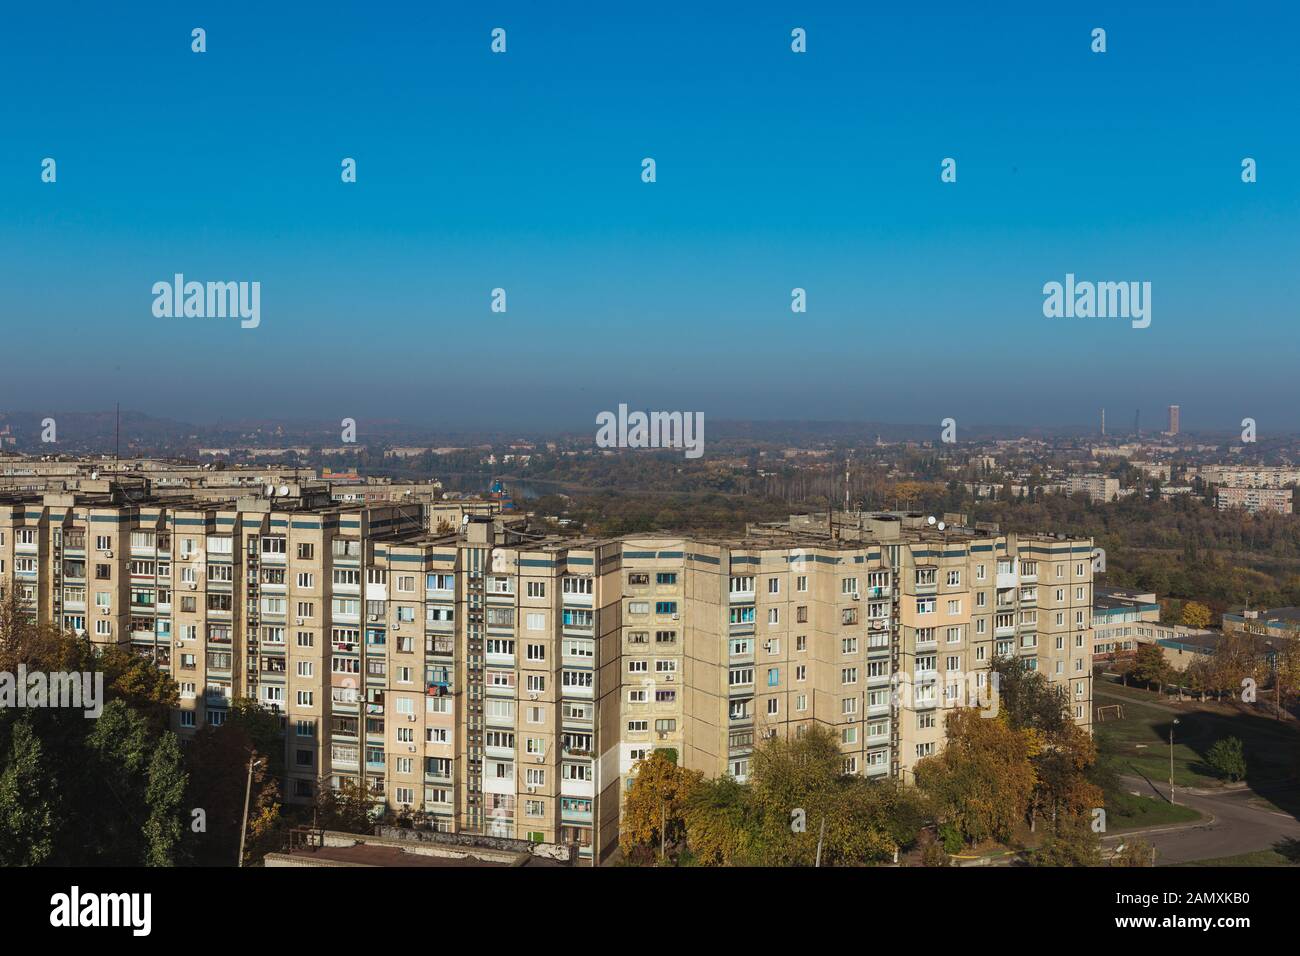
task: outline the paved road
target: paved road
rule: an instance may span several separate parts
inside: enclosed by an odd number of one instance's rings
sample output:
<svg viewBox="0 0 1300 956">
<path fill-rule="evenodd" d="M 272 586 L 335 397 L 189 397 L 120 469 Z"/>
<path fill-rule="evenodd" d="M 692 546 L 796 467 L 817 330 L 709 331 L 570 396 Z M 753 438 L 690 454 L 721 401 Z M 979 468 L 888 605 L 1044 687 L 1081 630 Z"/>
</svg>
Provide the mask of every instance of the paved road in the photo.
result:
<svg viewBox="0 0 1300 956">
<path fill-rule="evenodd" d="M 1157 849 L 1157 865 L 1168 865 L 1235 855 L 1271 848 L 1285 838 L 1300 839 L 1300 822 L 1293 815 L 1249 804 L 1257 796 L 1252 790 L 1244 789 L 1212 794 L 1192 793 L 1179 789 L 1175 794 L 1177 801 L 1200 811 L 1205 818 L 1199 822 L 1110 835 L 1102 840 L 1109 848 L 1129 837 L 1142 839 Z M 1139 777 L 1124 776 L 1122 781 L 1126 788 L 1144 796 L 1168 799 L 1168 784 L 1151 782 Z"/>
</svg>

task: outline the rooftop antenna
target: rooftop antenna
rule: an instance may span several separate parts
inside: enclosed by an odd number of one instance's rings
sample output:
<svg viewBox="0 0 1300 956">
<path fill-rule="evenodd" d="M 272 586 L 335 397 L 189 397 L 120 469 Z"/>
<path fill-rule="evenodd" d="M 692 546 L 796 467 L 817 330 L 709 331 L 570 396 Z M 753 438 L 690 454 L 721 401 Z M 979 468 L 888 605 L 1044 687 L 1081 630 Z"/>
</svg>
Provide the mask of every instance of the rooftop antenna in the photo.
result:
<svg viewBox="0 0 1300 956">
<path fill-rule="evenodd" d="M 845 470 L 845 486 L 844 490 L 845 500 L 845 504 L 844 509 L 846 514 L 851 511 L 850 494 L 850 467 L 854 451 L 850 450 L 846 463 Z"/>
</svg>

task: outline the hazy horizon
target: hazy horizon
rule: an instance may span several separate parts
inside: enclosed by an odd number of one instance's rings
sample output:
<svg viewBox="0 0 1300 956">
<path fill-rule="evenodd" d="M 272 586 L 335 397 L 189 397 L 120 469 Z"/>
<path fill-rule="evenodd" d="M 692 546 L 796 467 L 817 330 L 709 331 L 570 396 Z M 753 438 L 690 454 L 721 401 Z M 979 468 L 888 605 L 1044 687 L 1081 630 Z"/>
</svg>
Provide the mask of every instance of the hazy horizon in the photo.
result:
<svg viewBox="0 0 1300 956">
<path fill-rule="evenodd" d="M 1218 2 L 1193 9 L 1104 3 L 1057 13 L 1023 1 L 993 11 L 950 2 L 905 12 L 754 3 L 743 18 L 719 11 L 658 8 L 654 17 L 584 3 L 560 13 L 514 2 L 479 10 L 411 7 L 384 19 L 326 5 L 313 16 L 251 4 L 190 11 L 159 3 L 78 10 L 75 28 L 51 31 L 43 7 L 15 8 L 0 39 L 6 149 L 0 159 L 0 281 L 5 289 L 8 342 L 20 357 L 0 379 L 0 407 L 83 408 L 119 401 L 192 419 L 421 416 L 466 426 L 575 427 L 616 406 L 704 412 L 706 418 L 829 419 L 1088 426 L 1105 405 L 1113 430 L 1128 430 L 1139 406 L 1145 431 L 1162 429 L 1165 405 L 1181 404 L 1185 428 L 1299 428 L 1291 324 L 1300 294 L 1300 188 L 1291 31 Z M 1043 316 L 1044 285 L 1072 274 L 1089 281 L 1151 282 L 1151 323 Z M 196 282 L 260 282 L 260 321 L 155 317 L 153 287 L 179 273 Z M 1258 183 L 1241 182 L 1243 156 L 1258 161 Z M 507 53 L 490 52 L 494 27 L 508 30 Z M 807 53 L 791 52 L 791 28 L 807 30 Z M 1107 29 L 1107 52 L 1090 51 L 1092 28 Z M 57 182 L 41 182 L 42 158 L 57 159 Z M 207 52 L 191 52 L 191 28 L 206 29 Z M 791 312 L 791 289 L 806 289 L 807 313 Z M 507 290 L 507 312 L 490 311 L 492 289 Z M 642 158 L 656 159 L 657 182 L 641 182 Z M 957 160 L 957 182 L 941 183 L 941 161 Z M 340 181 L 343 158 L 357 160 L 357 182 Z"/>
</svg>

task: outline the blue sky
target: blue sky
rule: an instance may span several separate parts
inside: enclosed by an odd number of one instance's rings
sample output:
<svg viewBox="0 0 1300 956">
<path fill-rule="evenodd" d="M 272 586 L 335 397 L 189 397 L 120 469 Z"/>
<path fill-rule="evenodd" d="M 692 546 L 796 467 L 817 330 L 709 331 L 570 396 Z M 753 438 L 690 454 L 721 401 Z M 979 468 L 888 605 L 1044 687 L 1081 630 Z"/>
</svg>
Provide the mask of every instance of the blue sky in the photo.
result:
<svg viewBox="0 0 1300 956">
<path fill-rule="evenodd" d="M 620 403 L 723 417 L 1047 424 L 1130 421 L 1137 406 L 1150 426 L 1169 402 L 1182 404 L 1184 428 L 1231 426 L 1251 415 L 1263 430 L 1298 427 L 1295 318 L 1300 294 L 1300 143 L 1291 9 L 1205 3 L 933 3 L 885 12 L 857 3 L 740 4 L 316 4 L 307 12 L 265 3 L 9 6 L 0 28 L 0 273 L 5 341 L 32 357 L 0 373 L 0 407 L 37 411 L 122 406 L 181 418 L 386 416 L 450 424 L 580 425 Z M 262 326 L 243 331 L 235 321 L 154 318 L 150 287 L 179 271 L 192 279 L 261 281 Z M 1152 327 L 1137 331 L 1121 320 L 1044 319 L 1041 286 L 1070 272 L 1084 279 L 1152 282 Z M 489 312 L 491 288 L 507 289 L 508 313 Z M 507 29 L 507 54 L 489 52 L 491 28 Z M 358 183 L 340 183 L 342 157 L 358 160 Z M 790 313 L 793 286 L 807 288 L 808 313 Z M 808 53 L 790 52 L 790 29 L 807 29 Z M 940 183 L 942 158 L 958 160 L 958 183 Z M 208 53 L 190 52 L 190 29 L 206 28 Z M 1259 183 L 1240 182 L 1244 156 L 1258 160 Z M 44 156 L 58 160 L 58 183 L 39 181 Z M 1107 53 L 1089 51 L 1092 28 L 1107 29 Z M 644 156 L 657 159 L 658 182 L 640 182 Z"/>
</svg>

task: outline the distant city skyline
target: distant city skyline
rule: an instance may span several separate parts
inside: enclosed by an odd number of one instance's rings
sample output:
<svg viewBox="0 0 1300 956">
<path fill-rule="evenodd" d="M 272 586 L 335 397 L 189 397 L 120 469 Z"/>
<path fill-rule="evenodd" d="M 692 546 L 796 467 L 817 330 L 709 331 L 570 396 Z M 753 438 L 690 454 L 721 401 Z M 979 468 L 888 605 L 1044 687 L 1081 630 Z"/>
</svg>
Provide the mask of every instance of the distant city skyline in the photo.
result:
<svg viewBox="0 0 1300 956">
<path fill-rule="evenodd" d="M 407 432 L 423 436 L 490 436 L 577 437 L 597 434 L 596 422 L 550 420 L 542 424 L 530 424 L 523 418 L 494 421 L 440 421 L 420 416 L 386 416 L 358 418 L 361 433 L 357 444 L 365 444 L 367 438 L 401 442 L 400 435 Z M 943 424 L 917 421 L 888 421 L 880 419 L 845 419 L 736 418 L 720 416 L 706 419 L 713 435 L 723 431 L 728 438 L 738 438 L 752 425 L 756 437 L 765 438 L 764 429 L 777 433 L 783 428 L 806 428 L 809 440 L 822 439 L 827 431 L 840 435 L 847 428 L 861 431 L 854 437 L 863 442 L 879 436 L 890 441 L 940 439 Z M 146 418 L 150 427 L 194 428 L 202 441 L 240 429 L 256 429 L 266 437 L 281 429 L 286 436 L 335 432 L 343 420 L 306 416 L 280 418 L 255 415 L 220 418 L 188 417 L 125 407 L 121 409 L 123 441 L 134 426 Z M 1117 426 L 1113 419 L 1102 433 L 1099 422 L 1046 424 L 971 421 L 958 424 L 957 443 L 992 437 L 1058 438 L 1064 440 L 1094 439 L 1118 442 L 1136 438 L 1132 412 Z M 1139 435 L 1143 441 L 1208 439 L 1235 442 L 1242 429 L 1234 423 L 1222 426 L 1196 423 L 1190 428 L 1181 423 L 1177 435 L 1171 435 L 1163 421 L 1145 418 Z M 47 413 L 66 424 L 71 420 L 79 436 L 93 418 L 101 429 L 114 427 L 114 407 L 94 409 L 56 409 Z M 29 431 L 36 431 L 45 412 L 0 407 L 0 435 L 17 423 Z M 1279 439 L 1300 438 L 1300 429 L 1276 429 L 1257 436 L 1256 441 L 1268 444 Z"/>
<path fill-rule="evenodd" d="M 42 7 L 11 10 L 0 43 L 6 149 L 0 159 L 0 268 L 8 360 L 0 377 L 0 408 L 71 409 L 126 405 L 199 423 L 240 417 L 420 419 L 470 427 L 576 428 L 617 405 L 701 411 L 706 419 L 851 420 L 1095 428 L 1104 405 L 1111 435 L 1129 431 L 1135 407 L 1152 435 L 1177 403 L 1184 430 L 1236 428 L 1244 416 L 1259 421 L 1260 437 L 1300 426 L 1294 383 L 1300 136 L 1292 116 L 1294 11 L 1260 19 L 1226 3 L 1138 10 L 1112 2 L 1060 13 L 1024 1 L 991 11 L 950 3 L 897 11 L 758 3 L 732 13 L 497 4 L 488 12 L 410 6 L 382 21 L 345 7 L 181 9 L 162 3 L 80 10 L 68 29 L 52 30 Z M 155 316 L 152 288 L 175 277 L 260 284 L 260 322 Z M 1119 319 L 1044 317 L 1044 284 L 1079 280 L 1150 283 L 1150 327 Z M 207 53 L 191 53 L 192 28 L 207 30 Z M 490 52 L 494 27 L 508 31 L 507 53 Z M 1092 28 L 1107 29 L 1107 52 L 1090 51 Z M 508 291 L 507 313 L 489 311 L 494 288 Z M 807 30 L 807 53 L 791 52 L 792 28 Z M 791 313 L 793 288 L 807 290 L 807 313 Z M 1258 183 L 1241 182 L 1245 157 L 1258 161 Z M 43 158 L 57 159 L 57 182 L 41 182 Z M 642 158 L 656 159 L 657 182 L 641 182 Z M 957 182 L 941 183 L 941 161 L 956 159 Z M 357 183 L 340 181 L 345 157 L 357 160 Z"/>
</svg>

